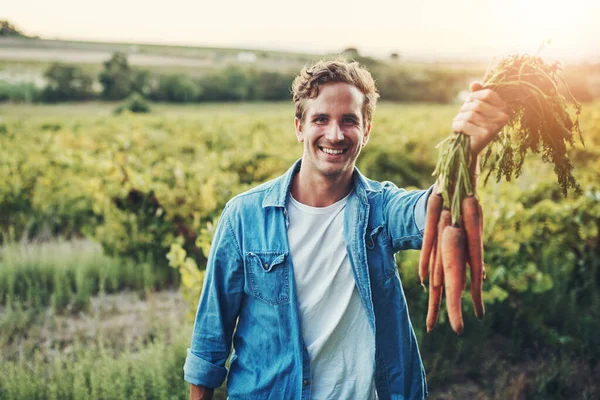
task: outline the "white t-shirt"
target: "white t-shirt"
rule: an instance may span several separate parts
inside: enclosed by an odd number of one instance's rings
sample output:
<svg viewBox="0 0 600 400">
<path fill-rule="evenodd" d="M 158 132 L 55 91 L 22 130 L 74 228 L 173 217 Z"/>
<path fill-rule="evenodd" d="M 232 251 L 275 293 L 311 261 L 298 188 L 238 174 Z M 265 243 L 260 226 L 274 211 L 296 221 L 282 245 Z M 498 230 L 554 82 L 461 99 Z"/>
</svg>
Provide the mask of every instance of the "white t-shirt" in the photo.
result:
<svg viewBox="0 0 600 400">
<path fill-rule="evenodd" d="M 299 203 L 289 195 L 287 205 L 289 219 L 288 238 L 297 291 L 299 309 L 303 337 L 310 356 L 312 376 L 311 398 L 316 400 L 333 399 L 362 399 L 369 400 L 377 398 L 374 380 L 375 358 L 375 339 L 365 311 L 360 302 L 344 240 L 344 214 L 347 197 L 327 207 L 317 208 Z"/>
</svg>

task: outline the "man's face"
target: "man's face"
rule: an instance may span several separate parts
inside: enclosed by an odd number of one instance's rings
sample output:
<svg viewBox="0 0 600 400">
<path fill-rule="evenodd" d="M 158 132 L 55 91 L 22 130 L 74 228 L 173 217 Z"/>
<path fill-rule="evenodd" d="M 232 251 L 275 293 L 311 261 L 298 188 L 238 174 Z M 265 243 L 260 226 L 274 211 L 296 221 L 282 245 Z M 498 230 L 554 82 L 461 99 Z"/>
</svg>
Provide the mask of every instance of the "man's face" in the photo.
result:
<svg viewBox="0 0 600 400">
<path fill-rule="evenodd" d="M 365 124 L 363 120 L 362 108 L 364 100 L 364 96 L 361 91 L 354 86 L 344 82 L 326 83 L 319 87 L 318 97 L 306 100 L 304 120 L 295 119 L 296 133 L 299 142 L 304 142 L 304 152 L 302 166 L 312 174 L 318 174 L 326 178 L 351 177 L 356 160 L 363 146 L 367 143 L 371 128 L 371 123 Z"/>
</svg>

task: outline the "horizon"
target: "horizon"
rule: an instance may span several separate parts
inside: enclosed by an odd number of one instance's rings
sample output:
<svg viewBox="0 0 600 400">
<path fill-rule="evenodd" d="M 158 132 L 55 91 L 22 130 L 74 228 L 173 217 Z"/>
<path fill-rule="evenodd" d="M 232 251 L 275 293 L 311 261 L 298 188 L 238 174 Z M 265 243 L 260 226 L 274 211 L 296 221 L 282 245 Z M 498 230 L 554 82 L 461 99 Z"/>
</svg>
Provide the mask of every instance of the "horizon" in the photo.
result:
<svg viewBox="0 0 600 400">
<path fill-rule="evenodd" d="M 58 0 L 52 3 L 31 0 L 5 5 L 0 19 L 6 19 L 27 35 L 54 40 L 265 50 L 315 54 L 340 53 L 344 48 L 354 47 L 363 55 L 385 58 L 394 52 L 405 58 L 481 60 L 516 52 L 537 53 L 541 43 L 551 41 L 551 46 L 543 51 L 543 56 L 568 61 L 600 60 L 600 28 L 596 22 L 600 17 L 600 5 L 591 0 L 578 0 L 548 3 L 541 0 L 530 0 L 526 3 L 515 0 L 491 0 L 485 3 L 469 0 L 458 0 L 451 4 L 438 0 L 431 0 L 416 4 L 401 1 L 392 3 L 382 0 L 372 0 L 367 9 L 356 0 L 330 2 L 320 5 L 318 10 L 310 10 L 303 20 L 292 18 L 294 12 L 301 13 L 275 0 L 259 0 L 251 4 L 238 2 L 201 5 L 184 0 L 172 0 L 170 10 L 148 7 L 140 0 L 133 0 L 124 4 L 115 0 L 107 0 L 102 4 L 83 5 L 71 0 Z M 265 8 L 268 12 L 258 13 Z"/>
</svg>

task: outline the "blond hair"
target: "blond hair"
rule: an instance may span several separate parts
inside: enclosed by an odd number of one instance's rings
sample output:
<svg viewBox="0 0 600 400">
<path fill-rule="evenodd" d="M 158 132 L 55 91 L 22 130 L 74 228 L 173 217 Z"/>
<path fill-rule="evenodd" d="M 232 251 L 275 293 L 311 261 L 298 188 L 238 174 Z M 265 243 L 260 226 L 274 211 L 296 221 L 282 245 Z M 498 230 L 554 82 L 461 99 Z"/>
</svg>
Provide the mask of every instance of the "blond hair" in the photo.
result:
<svg viewBox="0 0 600 400">
<path fill-rule="evenodd" d="M 317 97 L 319 93 L 319 86 L 327 83 L 342 82 L 353 85 L 363 93 L 364 97 L 362 109 L 364 124 L 371 123 L 379 95 L 374 80 L 368 70 L 355 61 L 348 61 L 345 59 L 341 58 L 336 60 L 325 61 L 321 60 L 312 65 L 305 66 L 296 77 L 293 82 L 291 90 L 296 109 L 296 116 L 300 121 L 304 121 L 305 107 L 305 103 L 307 99 L 313 99 Z"/>
</svg>

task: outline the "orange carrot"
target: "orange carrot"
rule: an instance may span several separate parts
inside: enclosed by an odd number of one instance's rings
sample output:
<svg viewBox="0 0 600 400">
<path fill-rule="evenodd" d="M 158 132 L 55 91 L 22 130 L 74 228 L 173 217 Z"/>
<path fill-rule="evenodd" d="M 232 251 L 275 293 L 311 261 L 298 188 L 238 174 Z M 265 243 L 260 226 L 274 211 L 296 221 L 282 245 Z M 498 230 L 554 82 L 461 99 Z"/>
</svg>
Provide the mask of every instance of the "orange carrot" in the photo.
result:
<svg viewBox="0 0 600 400">
<path fill-rule="evenodd" d="M 465 247 L 465 233 L 463 228 L 459 226 L 448 226 L 443 229 L 441 251 L 444 274 L 444 282 L 448 315 L 452 328 L 457 334 L 461 334 L 464 328 L 461 306 L 461 296 L 465 281 L 465 264 L 466 260 Z"/>
<path fill-rule="evenodd" d="M 444 228 L 451 225 L 451 220 L 452 218 L 450 210 L 446 208 L 444 208 L 441 213 L 438 224 L 437 229 L 437 256 L 435 261 L 436 263 L 434 268 L 435 272 L 433 277 L 434 281 L 434 287 L 441 287 L 444 283 L 444 271 L 441 246 L 442 244 L 442 236 Z"/>
<path fill-rule="evenodd" d="M 430 261 L 434 240 L 437 235 L 437 224 L 442 208 L 442 195 L 434 193 L 430 195 L 427 201 L 426 221 L 422 248 L 421 251 L 419 267 L 419 277 L 422 285 L 428 273 L 428 265 Z"/>
<path fill-rule="evenodd" d="M 427 318 L 426 320 L 427 332 L 429 332 L 436 326 L 441 306 L 443 287 L 437 287 L 437 288 L 433 286 L 433 281 L 430 277 L 429 284 L 429 298 Z"/>
<path fill-rule="evenodd" d="M 482 280 L 486 280 L 486 274 L 485 263 L 483 262 L 484 258 L 483 238 L 484 224 L 484 215 L 481 203 L 479 202 L 478 201 L 478 205 L 481 218 L 480 221 L 481 221 L 481 225 L 482 245 L 481 249 L 482 255 L 481 254 L 482 266 Z"/>
<path fill-rule="evenodd" d="M 478 319 L 482 319 L 484 315 L 484 306 L 482 298 L 483 268 L 483 250 L 481 209 L 480 205 L 476 197 L 472 196 L 467 196 L 462 200 L 461 208 L 466 236 L 468 263 L 470 267 L 471 283 L 471 293 L 475 314 Z"/>
<path fill-rule="evenodd" d="M 442 292 L 442 287 L 433 287 L 436 259 L 439 255 L 437 252 L 437 235 L 434 239 L 430 260 L 429 273 L 429 288 L 428 309 L 426 321 L 427 331 L 428 333 L 434 328 L 437 323 L 441 306 Z"/>
</svg>

